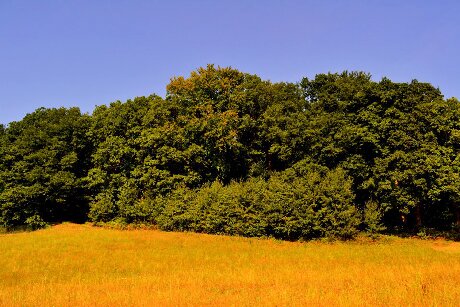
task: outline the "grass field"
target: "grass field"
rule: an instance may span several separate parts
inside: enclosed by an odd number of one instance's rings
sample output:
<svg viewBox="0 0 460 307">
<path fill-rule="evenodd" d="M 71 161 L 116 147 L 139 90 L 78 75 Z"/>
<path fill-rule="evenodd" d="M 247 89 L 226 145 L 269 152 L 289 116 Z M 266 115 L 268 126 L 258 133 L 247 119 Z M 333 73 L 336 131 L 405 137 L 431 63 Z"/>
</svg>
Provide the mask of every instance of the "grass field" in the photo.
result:
<svg viewBox="0 0 460 307">
<path fill-rule="evenodd" d="M 40 231 L 0 235 L 0 306 L 72 306 L 233 305 L 270 305 L 285 306 L 308 305 L 331 306 L 340 305 L 385 306 L 460 306 L 460 243 L 412 239 L 386 238 L 374 243 L 364 240 L 330 243 L 299 243 L 182 233 L 171 233 L 149 230 L 124 231 L 98 228 L 87 225 L 63 224 Z"/>
</svg>

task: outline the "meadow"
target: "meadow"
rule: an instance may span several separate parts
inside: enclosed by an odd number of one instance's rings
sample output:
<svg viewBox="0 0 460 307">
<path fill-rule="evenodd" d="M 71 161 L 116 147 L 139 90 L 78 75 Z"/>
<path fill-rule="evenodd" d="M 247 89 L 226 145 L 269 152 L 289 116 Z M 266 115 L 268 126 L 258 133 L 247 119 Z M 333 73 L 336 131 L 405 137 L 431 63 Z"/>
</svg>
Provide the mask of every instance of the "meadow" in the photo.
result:
<svg viewBox="0 0 460 307">
<path fill-rule="evenodd" d="M 38 231 L 7 234 L 0 235 L 0 306 L 127 306 L 228 305 L 307 306 L 458 306 L 460 302 L 460 243 L 441 240 L 424 240 L 409 238 L 384 237 L 377 241 L 361 238 L 347 242 L 296 242 L 184 233 L 164 232 L 153 230 L 120 230 L 99 228 L 88 225 L 62 224 Z"/>
</svg>

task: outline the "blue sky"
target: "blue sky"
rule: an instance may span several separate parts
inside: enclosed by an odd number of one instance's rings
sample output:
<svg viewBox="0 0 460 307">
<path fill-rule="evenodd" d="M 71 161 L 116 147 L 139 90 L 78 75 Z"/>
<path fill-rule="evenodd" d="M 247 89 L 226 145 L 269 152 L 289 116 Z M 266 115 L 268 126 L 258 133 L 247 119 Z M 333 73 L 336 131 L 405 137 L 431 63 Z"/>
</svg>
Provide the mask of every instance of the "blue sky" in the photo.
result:
<svg viewBox="0 0 460 307">
<path fill-rule="evenodd" d="M 460 97 L 460 1 L 400 1 L 385 0 L 339 1 L 271 1 L 228 1 L 66 0 L 0 0 L 0 122 L 5 124 L 21 118 L 39 107 L 79 106 L 83 112 L 90 112 L 98 105 L 154 93 L 164 96 L 165 88 L 172 76 L 187 75 L 193 70 L 208 63 L 236 68 L 275 81 L 299 81 L 303 76 L 312 77 L 318 73 L 352 70 L 361 70 L 371 73 L 376 81 L 385 75 L 394 81 L 407 82 L 413 79 L 429 82 L 440 88 L 446 97 Z"/>
</svg>

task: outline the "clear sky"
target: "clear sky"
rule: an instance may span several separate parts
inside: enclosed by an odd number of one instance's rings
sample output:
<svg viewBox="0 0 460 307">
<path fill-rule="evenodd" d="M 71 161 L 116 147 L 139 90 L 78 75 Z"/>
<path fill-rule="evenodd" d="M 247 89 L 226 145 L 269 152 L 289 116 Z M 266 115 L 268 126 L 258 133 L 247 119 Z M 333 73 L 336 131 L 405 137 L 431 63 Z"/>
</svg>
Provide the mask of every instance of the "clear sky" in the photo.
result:
<svg viewBox="0 0 460 307">
<path fill-rule="evenodd" d="M 193 70 L 208 63 L 236 68 L 275 81 L 299 81 L 303 76 L 312 77 L 318 73 L 358 70 L 369 71 L 377 81 L 384 75 L 397 82 L 407 82 L 413 79 L 429 82 L 440 88 L 446 97 L 460 97 L 460 1 L 426 0 L 299 1 L 251 0 L 242 1 L 192 0 L 184 1 L 108 0 L 0 0 L 0 122 L 5 124 L 21 118 L 39 107 L 79 106 L 83 112 L 92 112 L 94 106 L 154 93 L 164 96 L 166 85 L 172 76 L 187 75 Z"/>
</svg>

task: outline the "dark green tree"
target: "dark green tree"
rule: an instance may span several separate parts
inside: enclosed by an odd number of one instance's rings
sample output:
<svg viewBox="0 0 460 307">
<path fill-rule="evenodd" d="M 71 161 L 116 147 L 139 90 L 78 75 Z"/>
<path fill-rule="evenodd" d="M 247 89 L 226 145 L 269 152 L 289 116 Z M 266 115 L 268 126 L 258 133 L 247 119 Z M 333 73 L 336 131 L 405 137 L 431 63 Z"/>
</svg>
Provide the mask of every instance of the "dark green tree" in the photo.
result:
<svg viewBox="0 0 460 307">
<path fill-rule="evenodd" d="M 0 165 L 0 181 L 2 185 L 0 196 L 0 222 L 3 227 L 12 228 L 25 225 L 31 228 L 43 227 L 46 223 L 66 220 L 77 221 L 85 220 L 87 212 L 86 194 L 82 180 L 88 168 L 90 144 L 86 138 L 86 133 L 89 126 L 89 116 L 81 114 L 78 108 L 45 109 L 41 108 L 26 116 L 23 120 L 11 123 L 4 132 Z"/>
</svg>

